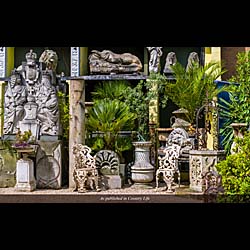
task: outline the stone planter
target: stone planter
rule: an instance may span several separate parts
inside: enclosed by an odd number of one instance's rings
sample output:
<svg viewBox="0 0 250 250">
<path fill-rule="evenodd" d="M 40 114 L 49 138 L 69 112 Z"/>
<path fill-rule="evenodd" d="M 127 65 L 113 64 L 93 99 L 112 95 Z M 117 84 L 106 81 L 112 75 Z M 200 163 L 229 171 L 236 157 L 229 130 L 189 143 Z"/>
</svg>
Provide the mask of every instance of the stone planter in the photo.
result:
<svg viewBox="0 0 250 250">
<path fill-rule="evenodd" d="M 135 184 L 145 184 L 153 182 L 155 169 L 150 163 L 150 148 L 153 144 L 149 141 L 139 141 L 137 142 L 133 142 L 133 144 L 135 148 L 135 162 L 133 166 L 131 166 L 131 177 Z"/>
<path fill-rule="evenodd" d="M 189 153 L 189 165 L 190 165 L 189 169 L 190 189 L 199 192 L 204 192 L 205 190 L 205 183 L 203 182 L 203 178 L 207 172 L 212 171 L 213 171 L 217 172 L 216 165 L 218 162 L 225 159 L 225 151 L 223 150 L 190 150 Z"/>
</svg>

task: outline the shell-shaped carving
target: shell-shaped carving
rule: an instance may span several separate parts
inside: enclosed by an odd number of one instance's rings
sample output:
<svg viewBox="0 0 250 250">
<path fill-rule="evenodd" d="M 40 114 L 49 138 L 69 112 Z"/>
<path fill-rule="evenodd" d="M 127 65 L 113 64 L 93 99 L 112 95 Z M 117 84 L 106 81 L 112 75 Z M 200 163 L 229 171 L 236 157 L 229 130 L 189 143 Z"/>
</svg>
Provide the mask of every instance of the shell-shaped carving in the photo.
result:
<svg viewBox="0 0 250 250">
<path fill-rule="evenodd" d="M 114 151 L 108 150 L 101 150 L 95 155 L 96 163 L 96 168 L 101 170 L 100 171 L 104 174 L 119 174 L 119 160 L 118 156 Z"/>
</svg>

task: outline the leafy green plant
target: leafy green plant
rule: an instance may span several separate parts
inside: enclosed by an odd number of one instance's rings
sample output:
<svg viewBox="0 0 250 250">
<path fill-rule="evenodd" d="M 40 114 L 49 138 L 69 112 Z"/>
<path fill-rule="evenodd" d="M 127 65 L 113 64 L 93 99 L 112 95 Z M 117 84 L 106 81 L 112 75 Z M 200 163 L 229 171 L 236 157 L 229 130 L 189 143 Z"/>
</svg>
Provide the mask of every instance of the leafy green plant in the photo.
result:
<svg viewBox="0 0 250 250">
<path fill-rule="evenodd" d="M 58 98 L 58 105 L 60 116 L 60 123 L 62 127 L 62 139 L 66 141 L 68 141 L 69 137 L 69 121 L 70 117 L 69 110 L 69 96 L 64 93 L 60 91 L 57 92 Z"/>
<path fill-rule="evenodd" d="M 225 91 L 226 87 L 221 88 L 217 88 L 215 81 L 221 75 L 226 72 L 221 66 L 218 62 L 210 62 L 203 66 L 197 63 L 193 62 L 191 66 L 187 72 L 186 68 L 177 62 L 175 65 L 171 66 L 173 73 L 174 80 L 169 80 L 163 77 L 159 80 L 160 84 L 160 92 L 164 87 L 164 93 L 165 103 L 169 99 L 179 107 L 188 110 L 187 119 L 191 124 L 195 123 L 196 114 L 198 109 L 202 107 L 204 104 L 212 102 L 213 100 L 220 92 Z"/>
<path fill-rule="evenodd" d="M 94 92 L 92 92 L 93 96 L 94 103 L 93 107 L 89 109 L 88 116 L 86 123 L 87 131 L 89 135 L 87 141 L 87 143 L 91 146 L 92 150 L 97 151 L 103 149 L 107 149 L 115 151 L 121 156 L 121 153 L 132 148 L 132 142 L 130 138 L 126 137 L 122 137 L 118 134 L 122 131 L 127 130 L 132 131 L 135 125 L 135 120 L 137 117 L 135 113 L 131 112 L 130 108 L 124 101 L 125 96 L 124 95 L 128 86 L 126 82 L 122 81 L 108 81 L 110 82 L 105 82 L 98 85 L 97 86 Z M 96 135 L 91 137 L 90 134 L 94 134 Z"/>
<path fill-rule="evenodd" d="M 240 122 L 246 123 L 250 124 L 250 53 L 246 52 L 239 52 L 237 55 L 236 71 L 236 75 L 231 77 L 228 81 L 232 84 L 231 89 L 229 93 L 229 101 L 227 101 L 220 99 L 221 102 L 219 106 L 220 108 L 220 115 L 221 119 L 225 120 L 220 132 L 224 137 L 222 144 L 229 155 L 231 146 L 233 142 L 233 129 L 230 125 L 231 123 Z"/>
<path fill-rule="evenodd" d="M 31 130 L 24 131 L 23 134 L 20 129 L 19 129 L 16 134 L 16 141 L 14 145 L 17 147 L 21 147 L 28 146 L 28 144 L 32 141 L 30 140 L 34 140 L 34 136 L 33 138 Z"/>
<path fill-rule="evenodd" d="M 223 196 L 219 198 L 219 202 L 250 202 L 250 154 L 249 150 L 250 146 L 250 132 L 248 131 L 244 134 L 244 138 L 235 138 L 236 145 L 235 150 L 235 154 L 228 155 L 225 160 L 220 161 L 216 166 L 217 170 L 222 177 L 222 184 L 225 192 Z"/>
</svg>

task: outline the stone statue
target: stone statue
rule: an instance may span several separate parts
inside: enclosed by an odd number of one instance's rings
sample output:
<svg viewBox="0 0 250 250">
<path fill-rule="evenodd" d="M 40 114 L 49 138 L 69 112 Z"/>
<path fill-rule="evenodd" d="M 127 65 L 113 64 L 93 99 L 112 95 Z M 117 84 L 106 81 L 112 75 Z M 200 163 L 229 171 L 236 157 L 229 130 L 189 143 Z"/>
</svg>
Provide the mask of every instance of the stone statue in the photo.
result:
<svg viewBox="0 0 250 250">
<path fill-rule="evenodd" d="M 188 62 L 186 67 L 186 71 L 187 71 L 195 64 L 199 65 L 199 57 L 197 52 L 191 52 L 188 57 Z"/>
<path fill-rule="evenodd" d="M 32 49 L 27 53 L 26 54 L 26 62 L 23 62 L 17 69 L 17 71 L 21 72 L 23 78 L 28 85 L 34 85 L 38 80 L 40 71 L 39 66 L 36 61 L 37 57 L 37 55 Z"/>
<path fill-rule="evenodd" d="M 137 56 L 133 55 L 130 53 L 117 54 L 109 50 L 98 51 L 96 50 L 92 50 L 91 53 L 88 58 L 89 60 L 90 73 L 102 73 L 106 74 L 111 73 L 138 73 L 142 68 L 142 64 Z"/>
<path fill-rule="evenodd" d="M 39 59 L 39 62 L 44 63 L 46 66 L 46 70 L 50 70 L 55 71 L 57 66 L 58 61 L 58 57 L 56 52 L 52 50 L 47 49 L 47 50 L 44 51 L 41 55 Z"/>
<path fill-rule="evenodd" d="M 163 48 L 161 47 L 147 47 L 148 50 L 150 54 L 149 65 L 149 72 L 158 73 L 160 70 L 160 58 L 162 55 L 163 54 L 161 50 Z"/>
<path fill-rule="evenodd" d="M 24 105 L 27 101 L 27 97 L 26 86 L 22 84 L 21 74 L 15 69 L 11 72 L 11 76 L 5 93 L 4 106 L 4 134 L 15 134 L 18 130 L 19 126 L 19 122 L 23 119 L 25 113 L 24 110 Z"/>
<path fill-rule="evenodd" d="M 59 129 L 59 111 L 58 106 L 57 91 L 55 86 L 56 82 L 56 77 L 55 72 L 58 58 L 56 52 L 49 50 L 45 50 L 42 54 L 39 60 L 40 64 L 36 61 L 37 55 L 32 49 L 26 55 L 26 62 L 24 62 L 17 69 L 13 71 L 5 93 L 4 124 L 4 134 L 16 134 L 19 128 L 22 132 L 28 129 L 30 129 L 37 140 L 39 135 L 58 135 Z M 42 71 L 41 63 L 45 63 L 46 69 Z"/>
<path fill-rule="evenodd" d="M 52 135 L 56 135 L 58 131 L 59 115 L 58 104 L 58 100 L 55 87 L 51 84 L 51 75 L 46 71 L 45 70 L 42 74 L 41 85 L 40 83 L 39 89 L 36 94 L 36 102 L 38 105 L 37 118 L 39 119 L 41 127 L 40 128 L 40 133 L 43 134 Z"/>
<path fill-rule="evenodd" d="M 175 52 L 169 52 L 167 55 L 165 64 L 163 72 L 167 74 L 172 73 L 173 73 L 173 69 L 172 71 L 171 66 L 175 65 L 177 61 L 177 58 Z"/>
</svg>

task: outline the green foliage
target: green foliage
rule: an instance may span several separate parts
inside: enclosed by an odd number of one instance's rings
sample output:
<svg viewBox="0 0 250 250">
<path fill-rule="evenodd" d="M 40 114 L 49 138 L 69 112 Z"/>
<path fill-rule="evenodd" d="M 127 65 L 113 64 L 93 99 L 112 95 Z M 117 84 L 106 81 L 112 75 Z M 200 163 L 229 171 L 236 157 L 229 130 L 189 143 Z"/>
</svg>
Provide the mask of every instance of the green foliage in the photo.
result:
<svg viewBox="0 0 250 250">
<path fill-rule="evenodd" d="M 129 82 L 125 80 L 113 81 L 109 81 L 101 83 L 96 87 L 94 92 L 92 92 L 93 97 L 94 101 L 102 99 L 111 100 L 118 100 L 125 103 L 129 108 L 130 112 L 133 113 L 136 118 L 134 121 L 134 127 L 138 133 L 138 140 L 149 140 L 149 106 L 151 100 L 157 97 L 157 93 L 158 89 L 152 90 L 152 85 L 154 81 L 150 80 L 158 80 L 163 78 L 160 74 L 155 74 L 151 76 L 146 80 L 147 81 L 143 80 L 139 81 L 136 86 L 132 86 Z"/>
<path fill-rule="evenodd" d="M 250 124 L 250 53 L 244 52 L 239 52 L 237 55 L 236 71 L 236 75 L 232 77 L 229 80 L 230 83 L 239 83 L 237 84 L 232 84 L 229 95 L 230 101 L 228 102 L 222 99 L 221 99 L 220 110 L 220 117 L 224 119 L 225 123 L 221 129 L 220 133 L 225 137 L 222 144 L 229 155 L 230 150 L 233 140 L 233 130 L 230 126 L 231 123 L 239 122 L 246 123 Z"/>
<path fill-rule="evenodd" d="M 125 100 L 126 97 L 124 92 L 128 87 L 130 84 L 128 81 L 124 80 L 120 81 L 116 80 L 117 81 L 109 81 L 101 83 L 100 84 L 96 86 L 95 91 L 94 91 L 91 93 L 94 100 L 107 99 L 115 100 L 116 99 L 121 101 Z"/>
<path fill-rule="evenodd" d="M 17 133 L 16 134 L 16 144 L 28 143 L 31 137 L 32 137 L 32 133 L 31 130 L 24 131 L 23 134 L 20 129 L 19 129 Z"/>
<path fill-rule="evenodd" d="M 249 152 L 250 144 L 250 132 L 248 131 L 244 134 L 244 138 L 235 138 L 236 146 L 235 150 L 237 153 L 227 156 L 225 160 L 219 162 L 216 166 L 217 170 L 222 177 L 222 183 L 225 193 L 225 195 L 219 199 L 219 201 L 226 202 L 250 202 L 250 150 Z"/>
<path fill-rule="evenodd" d="M 178 62 L 170 68 L 173 70 L 173 76 L 175 80 L 169 80 L 163 77 L 159 78 L 160 86 L 160 92 L 164 91 L 164 104 L 169 99 L 179 107 L 188 110 L 187 119 L 190 123 L 194 123 L 196 115 L 197 110 L 206 103 L 211 102 L 220 92 L 225 90 L 225 87 L 218 89 L 214 81 L 226 71 L 222 69 L 220 64 L 216 62 L 212 62 L 208 63 L 204 66 L 200 65 L 197 63 L 193 63 L 192 67 L 188 70 Z"/>
<path fill-rule="evenodd" d="M 16 153 L 16 149 L 12 146 L 12 143 L 8 140 L 6 140 L 0 139 L 0 150 L 8 149 L 9 152 L 12 157 L 14 157 Z"/>
<path fill-rule="evenodd" d="M 98 132 L 95 137 L 88 136 L 88 143 L 94 152 L 103 149 L 107 149 L 115 151 L 121 156 L 121 153 L 132 148 L 132 143 L 130 139 L 125 137 L 120 137 L 119 134 L 120 131 L 129 130 L 133 130 L 135 125 L 135 120 L 137 117 L 135 113 L 131 111 L 129 106 L 124 102 L 126 89 L 128 88 L 128 84 L 123 81 L 113 81 L 102 83 L 96 87 L 95 92 L 92 93 L 94 97 L 94 103 L 93 107 L 89 109 L 88 116 L 86 123 L 88 134 L 92 134 L 94 132 Z"/>
<path fill-rule="evenodd" d="M 126 98 L 124 100 L 126 104 L 130 107 L 130 111 L 134 113 L 137 117 L 136 122 L 136 126 L 139 136 L 138 140 L 149 140 L 149 105 L 151 100 L 155 97 L 155 93 L 154 91 L 150 91 L 151 87 L 151 82 L 149 81 L 145 81 L 141 80 L 135 87 L 131 87 L 129 85 L 125 93 Z"/>
<path fill-rule="evenodd" d="M 58 105 L 60 117 L 60 123 L 62 127 L 62 139 L 66 141 L 68 141 L 69 137 L 69 121 L 70 117 L 69 110 L 69 96 L 64 93 L 60 91 L 57 92 L 58 98 Z"/>
</svg>

